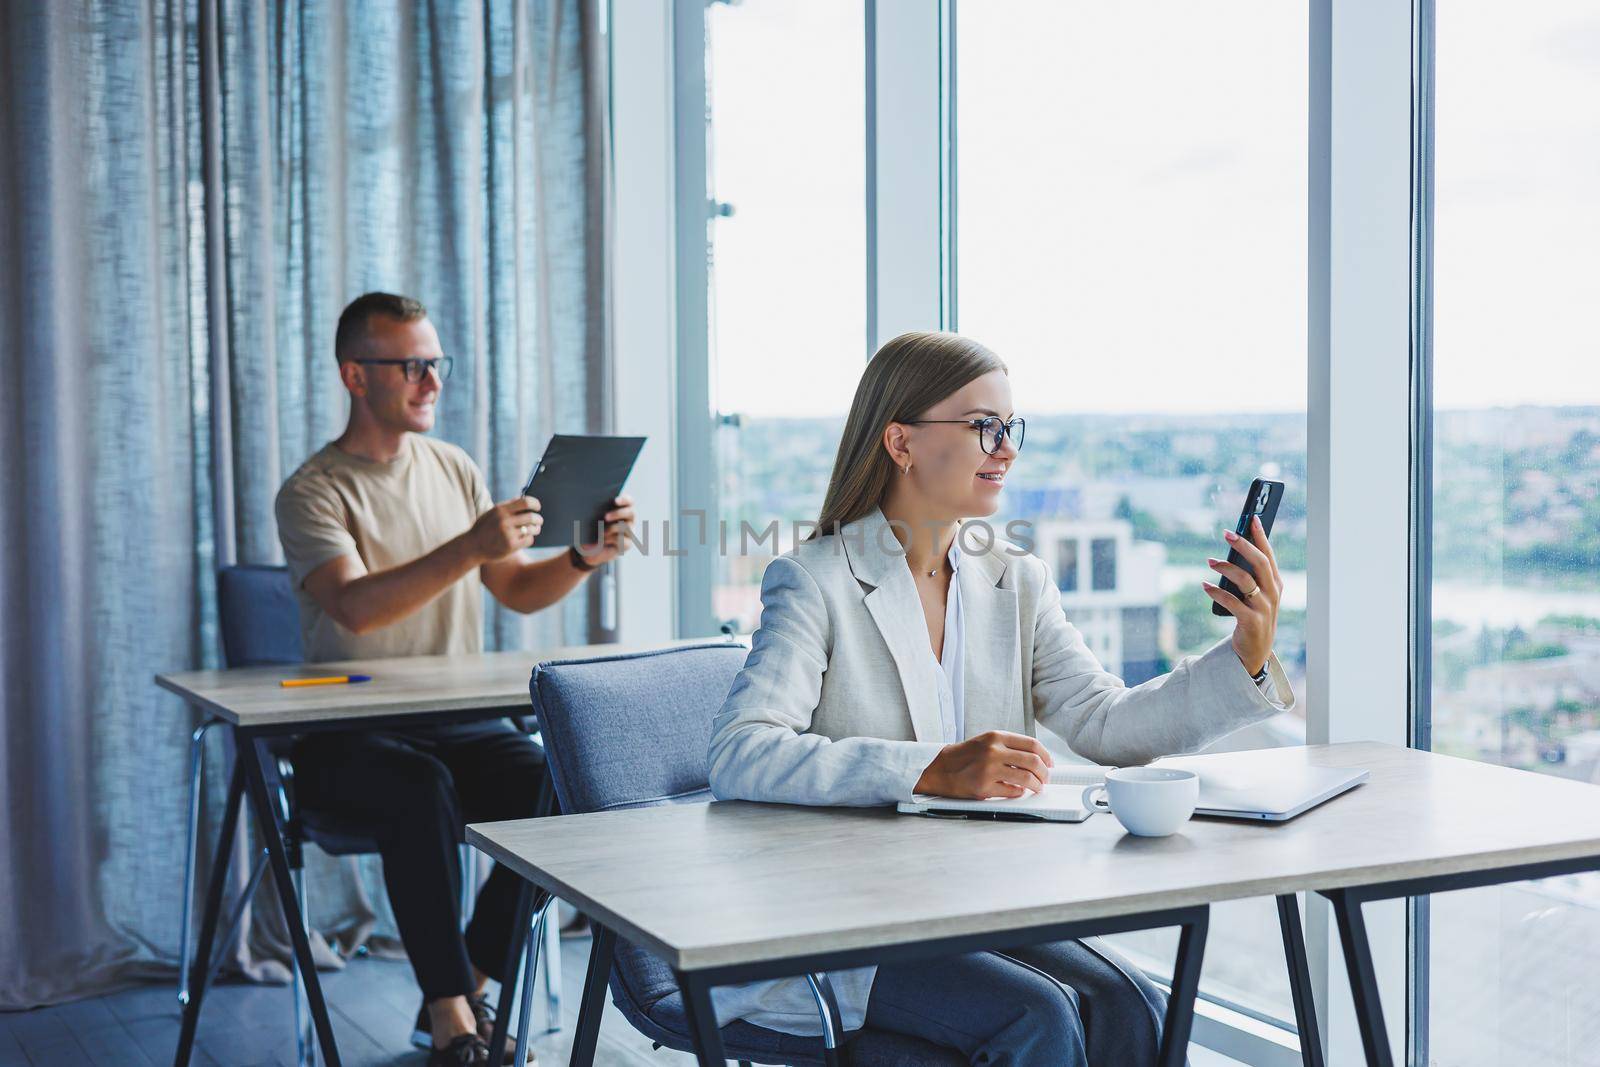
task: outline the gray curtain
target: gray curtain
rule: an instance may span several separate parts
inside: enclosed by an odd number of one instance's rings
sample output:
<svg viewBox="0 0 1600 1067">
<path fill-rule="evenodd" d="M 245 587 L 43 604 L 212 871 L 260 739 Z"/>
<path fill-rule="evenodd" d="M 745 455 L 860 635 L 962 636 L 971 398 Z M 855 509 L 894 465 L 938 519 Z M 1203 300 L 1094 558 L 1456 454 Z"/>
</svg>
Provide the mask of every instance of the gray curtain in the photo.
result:
<svg viewBox="0 0 1600 1067">
<path fill-rule="evenodd" d="M 5 451 L 0 567 L 4 814 L 0 814 L 0 1009 L 62 1001 L 143 973 L 171 973 L 178 945 L 191 711 L 150 684 L 154 672 L 219 665 L 213 575 L 219 563 L 280 560 L 271 502 L 283 477 L 342 428 L 347 403 L 333 366 L 332 331 L 342 304 L 366 289 L 398 290 L 422 299 L 458 367 L 443 396 L 437 432 L 477 458 L 497 499 L 516 493 L 549 432 L 601 425 L 606 341 L 602 248 L 604 70 L 593 0 L 311 4 L 274 0 L 222 2 L 211 67 L 197 0 L 111 4 L 76 2 L 0 6 L 0 347 L 0 441 Z M 314 922 L 351 944 L 389 922 L 373 864 L 311 858 Z M 532 618 L 488 612 L 489 647 L 582 640 L 592 633 L 592 596 Z M 280 977 L 281 919 L 261 907 L 234 961 L 257 977 Z M 215 834 L 225 753 L 212 750 L 205 835 Z M 217 73 L 217 121 L 203 124 L 201 63 Z M 220 153 L 219 181 L 206 182 L 206 136 Z M 207 239 L 208 210 L 221 226 Z"/>
</svg>

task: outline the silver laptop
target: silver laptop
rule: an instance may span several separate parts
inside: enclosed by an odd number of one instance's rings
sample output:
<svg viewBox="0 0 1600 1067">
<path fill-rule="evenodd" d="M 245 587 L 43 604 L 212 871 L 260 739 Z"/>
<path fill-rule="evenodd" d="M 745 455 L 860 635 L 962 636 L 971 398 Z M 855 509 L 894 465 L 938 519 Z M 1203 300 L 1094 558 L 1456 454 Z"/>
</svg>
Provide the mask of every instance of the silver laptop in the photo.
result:
<svg viewBox="0 0 1600 1067">
<path fill-rule="evenodd" d="M 1200 777 L 1200 792 L 1195 814 L 1283 822 L 1367 781 L 1370 775 L 1367 769 L 1319 766 L 1310 761 L 1308 747 L 1293 747 L 1162 758 L 1154 765 L 1194 771 Z"/>
</svg>

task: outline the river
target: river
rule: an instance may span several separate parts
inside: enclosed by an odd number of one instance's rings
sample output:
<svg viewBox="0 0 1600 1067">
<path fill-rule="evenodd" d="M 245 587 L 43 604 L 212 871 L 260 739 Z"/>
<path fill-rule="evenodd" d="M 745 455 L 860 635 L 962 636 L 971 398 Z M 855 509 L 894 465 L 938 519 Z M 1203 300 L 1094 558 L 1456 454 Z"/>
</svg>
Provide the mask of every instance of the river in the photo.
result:
<svg viewBox="0 0 1600 1067">
<path fill-rule="evenodd" d="M 1488 625 L 1501 628 L 1513 626 L 1530 627 L 1548 614 L 1573 614 L 1600 618 L 1600 590 L 1565 590 L 1531 587 L 1489 585 L 1458 581 L 1440 581 L 1433 584 L 1434 617 L 1473 627 Z M 1199 596 L 1198 583 L 1213 576 L 1207 568 L 1165 567 L 1162 574 L 1161 588 L 1164 596 L 1186 588 L 1194 589 Z M 1283 571 L 1285 589 L 1282 607 L 1293 610 L 1304 610 L 1307 602 L 1307 576 L 1305 572 Z"/>
</svg>

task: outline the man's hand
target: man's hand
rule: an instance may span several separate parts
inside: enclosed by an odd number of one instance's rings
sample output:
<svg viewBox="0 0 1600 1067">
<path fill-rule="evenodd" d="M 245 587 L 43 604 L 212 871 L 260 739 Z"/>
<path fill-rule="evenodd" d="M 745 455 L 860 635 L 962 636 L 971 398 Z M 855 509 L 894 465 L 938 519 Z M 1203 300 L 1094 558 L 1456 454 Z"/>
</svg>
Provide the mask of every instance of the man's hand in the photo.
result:
<svg viewBox="0 0 1600 1067">
<path fill-rule="evenodd" d="M 1274 641 L 1276 621 L 1283 585 L 1274 554 L 1258 517 L 1252 519 L 1248 539 L 1239 537 L 1230 530 L 1225 533 L 1229 546 L 1238 551 L 1250 567 L 1250 571 L 1224 560 L 1211 559 L 1207 562 L 1215 572 L 1231 580 L 1241 593 L 1237 596 L 1209 583 L 1202 583 L 1207 595 L 1232 613 L 1236 621 L 1232 645 L 1241 662 L 1252 675 L 1257 674 L 1267 662 Z"/>
<path fill-rule="evenodd" d="M 543 521 L 538 499 L 526 496 L 519 496 L 495 505 L 478 517 L 468 534 L 469 542 L 482 563 L 491 563 L 505 558 L 518 550 L 530 547 L 541 530 Z"/>
<path fill-rule="evenodd" d="M 631 525 L 636 516 L 631 497 L 623 494 L 614 499 L 615 508 L 603 515 L 604 531 L 603 540 L 597 545 L 592 544 L 580 546 L 579 551 L 590 566 L 597 566 L 615 559 L 627 550 L 628 542 L 627 534 L 631 532 Z"/>
<path fill-rule="evenodd" d="M 1040 791 L 1048 781 L 1053 759 L 1043 744 L 1030 736 L 1004 731 L 989 731 L 959 743 L 946 745 L 924 771 L 914 788 L 916 793 L 966 799 L 1017 798 L 1030 791 Z"/>
</svg>

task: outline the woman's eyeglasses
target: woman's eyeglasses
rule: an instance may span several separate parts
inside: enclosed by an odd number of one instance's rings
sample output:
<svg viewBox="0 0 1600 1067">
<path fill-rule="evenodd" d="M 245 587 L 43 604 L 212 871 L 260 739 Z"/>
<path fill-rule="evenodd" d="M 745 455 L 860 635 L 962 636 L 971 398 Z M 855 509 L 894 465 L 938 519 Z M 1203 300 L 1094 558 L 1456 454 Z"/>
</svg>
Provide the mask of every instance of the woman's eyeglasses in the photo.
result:
<svg viewBox="0 0 1600 1067">
<path fill-rule="evenodd" d="M 992 455 L 999 451 L 1005 439 L 1010 438 L 1014 450 L 1021 451 L 1025 432 L 1025 419 L 1017 417 L 1005 422 L 996 416 L 990 416 L 981 419 L 961 420 L 903 420 L 910 425 L 933 424 L 946 424 L 965 425 L 979 432 L 981 446 L 984 452 Z"/>
<path fill-rule="evenodd" d="M 417 358 L 397 359 L 357 359 L 353 361 L 365 365 L 402 365 L 405 378 L 408 382 L 415 383 L 422 381 L 430 370 L 434 372 L 441 383 L 449 378 L 453 367 L 453 357 L 444 356 L 430 359 Z"/>
</svg>

